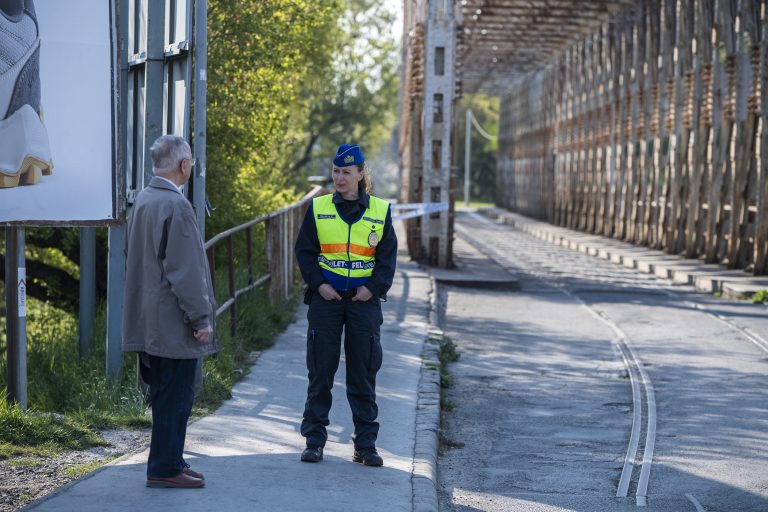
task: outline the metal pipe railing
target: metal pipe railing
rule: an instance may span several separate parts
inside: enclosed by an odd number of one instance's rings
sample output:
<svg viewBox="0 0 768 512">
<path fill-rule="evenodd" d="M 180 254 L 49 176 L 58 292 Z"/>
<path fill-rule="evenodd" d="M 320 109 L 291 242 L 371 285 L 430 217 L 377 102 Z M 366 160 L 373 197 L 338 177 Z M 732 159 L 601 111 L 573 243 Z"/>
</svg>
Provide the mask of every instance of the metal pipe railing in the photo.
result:
<svg viewBox="0 0 768 512">
<path fill-rule="evenodd" d="M 320 193 L 323 188 L 316 186 L 297 202 L 215 235 L 204 244 L 207 255 L 213 286 L 215 291 L 216 267 L 216 246 L 220 243 L 226 243 L 227 265 L 227 283 L 228 297 L 217 309 L 216 314 L 217 318 L 226 311 L 230 311 L 230 331 L 234 338 L 236 332 L 237 320 L 236 298 L 270 281 L 269 293 L 272 298 L 281 297 L 287 299 L 294 279 L 295 265 L 291 248 L 297 236 L 301 221 L 310 201 Z M 265 240 L 266 272 L 255 279 L 252 228 L 261 223 L 265 223 Z M 236 277 L 238 269 L 234 246 L 234 237 L 244 231 L 245 242 L 247 285 L 240 288 L 236 287 Z"/>
</svg>

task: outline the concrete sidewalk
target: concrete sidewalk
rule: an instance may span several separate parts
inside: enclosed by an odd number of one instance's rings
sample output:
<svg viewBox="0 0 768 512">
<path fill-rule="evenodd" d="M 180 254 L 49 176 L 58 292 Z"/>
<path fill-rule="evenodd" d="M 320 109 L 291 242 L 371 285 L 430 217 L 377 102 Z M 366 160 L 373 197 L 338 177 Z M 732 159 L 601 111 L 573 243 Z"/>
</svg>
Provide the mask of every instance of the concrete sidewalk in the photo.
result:
<svg viewBox="0 0 768 512">
<path fill-rule="evenodd" d="M 189 425 L 185 456 L 194 469 L 206 474 L 206 488 L 195 490 L 151 489 L 144 486 L 147 451 L 127 456 L 23 509 L 36 511 L 83 512 L 179 510 L 193 511 L 353 511 L 436 511 L 435 471 L 439 412 L 439 378 L 433 364 L 422 364 L 422 350 L 435 350 L 425 342 L 428 336 L 431 283 L 430 276 L 411 263 L 401 248 L 398 271 L 387 303 L 383 303 L 382 344 L 384 348 L 384 363 L 378 377 L 377 390 L 381 428 L 377 446 L 386 463 L 379 469 L 352 463 L 352 418 L 345 394 L 345 367 L 343 359 L 337 374 L 329 437 L 322 463 L 314 464 L 301 463 L 298 458 L 305 443 L 299 432 L 307 384 L 305 360 L 306 332 L 306 305 L 298 309 L 295 322 L 279 338 L 274 347 L 264 352 L 245 379 L 236 385 L 231 398 L 216 413 Z"/>
</svg>

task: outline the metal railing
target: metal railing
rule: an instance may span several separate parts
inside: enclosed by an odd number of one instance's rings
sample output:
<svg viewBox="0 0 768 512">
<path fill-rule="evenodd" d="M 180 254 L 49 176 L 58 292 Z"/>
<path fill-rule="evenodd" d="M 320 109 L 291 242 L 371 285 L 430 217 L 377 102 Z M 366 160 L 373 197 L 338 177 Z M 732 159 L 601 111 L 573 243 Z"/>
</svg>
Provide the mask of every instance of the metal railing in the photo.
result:
<svg viewBox="0 0 768 512">
<path fill-rule="evenodd" d="M 216 287 L 216 246 L 220 243 L 226 243 L 227 279 L 228 298 L 216 311 L 217 318 L 226 311 L 230 311 L 230 329 L 232 336 L 236 334 L 237 318 L 236 299 L 243 294 L 269 282 L 269 295 L 274 299 L 280 297 L 287 300 L 291 292 L 291 286 L 295 280 L 296 266 L 292 248 L 309 202 L 321 192 L 322 188 L 316 186 L 301 199 L 295 203 L 220 233 L 208 240 L 204 245 L 207 255 L 214 291 Z M 264 223 L 266 273 L 257 277 L 254 274 L 253 228 Z M 236 284 L 237 266 L 234 236 L 244 232 L 245 240 L 245 269 L 247 273 L 247 285 L 237 288 Z"/>
</svg>

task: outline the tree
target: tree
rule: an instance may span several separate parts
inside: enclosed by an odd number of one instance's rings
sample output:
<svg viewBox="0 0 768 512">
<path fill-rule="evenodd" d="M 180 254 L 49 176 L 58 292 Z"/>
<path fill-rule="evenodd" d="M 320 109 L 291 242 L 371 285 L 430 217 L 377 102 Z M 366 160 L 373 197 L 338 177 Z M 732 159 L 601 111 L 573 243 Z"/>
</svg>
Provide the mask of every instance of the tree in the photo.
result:
<svg viewBox="0 0 768 512">
<path fill-rule="evenodd" d="M 250 1 L 210 0 L 209 12 L 208 163 L 207 189 L 213 206 L 218 207 L 210 222 L 209 234 L 240 223 L 283 205 L 293 199 L 297 193 L 288 185 L 290 178 L 288 170 L 294 154 L 288 137 L 306 123 L 306 116 L 298 122 L 294 114 L 305 84 L 316 82 L 330 63 L 333 52 L 333 40 L 337 31 L 336 15 L 340 7 L 339 0 L 272 0 Z"/>
<path fill-rule="evenodd" d="M 296 116 L 304 116 L 308 121 L 301 132 L 296 133 L 292 141 L 295 157 L 290 169 L 298 186 L 310 174 L 318 171 L 327 172 L 330 160 L 339 144 L 352 141 L 361 144 L 367 155 L 373 155 L 389 138 L 395 119 L 399 86 L 397 45 L 391 34 L 396 15 L 378 0 L 346 0 L 335 43 L 332 65 L 324 69 L 322 78 L 308 84 L 303 93 L 303 102 L 297 104 Z M 306 167 L 315 159 L 319 165 Z"/>
</svg>

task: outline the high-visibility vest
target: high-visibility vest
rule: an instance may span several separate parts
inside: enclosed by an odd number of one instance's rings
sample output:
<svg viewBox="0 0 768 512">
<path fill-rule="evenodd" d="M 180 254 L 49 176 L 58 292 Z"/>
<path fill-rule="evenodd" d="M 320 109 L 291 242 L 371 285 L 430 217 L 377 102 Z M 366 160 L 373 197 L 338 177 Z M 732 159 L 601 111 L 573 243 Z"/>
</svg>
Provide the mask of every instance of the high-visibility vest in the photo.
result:
<svg viewBox="0 0 768 512">
<path fill-rule="evenodd" d="M 342 218 L 332 200 L 334 196 L 330 194 L 313 199 L 313 212 L 320 245 L 318 260 L 326 281 L 337 290 L 342 291 L 349 290 L 365 284 L 372 275 L 375 264 L 375 249 L 382 237 L 385 222 L 390 203 L 373 196 L 369 196 L 369 205 L 358 219 L 350 219 L 349 223 Z"/>
</svg>

